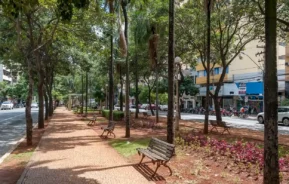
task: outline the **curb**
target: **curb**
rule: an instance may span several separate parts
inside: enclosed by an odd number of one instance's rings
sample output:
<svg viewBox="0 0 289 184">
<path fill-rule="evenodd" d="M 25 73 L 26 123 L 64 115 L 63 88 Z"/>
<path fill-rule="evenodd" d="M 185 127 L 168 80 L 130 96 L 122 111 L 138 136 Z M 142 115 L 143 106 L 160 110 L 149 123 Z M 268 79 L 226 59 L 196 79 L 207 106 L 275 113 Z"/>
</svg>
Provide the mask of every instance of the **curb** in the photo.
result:
<svg viewBox="0 0 289 184">
<path fill-rule="evenodd" d="M 17 141 L 17 143 L 12 146 L 8 152 L 3 155 L 0 159 L 0 166 L 6 158 L 16 149 L 23 140 L 25 140 L 26 135 L 23 135 L 21 139 Z M 38 124 L 39 123 L 34 123 L 36 124 L 32 127 L 35 128 Z"/>
<path fill-rule="evenodd" d="M 31 160 L 32 160 L 34 156 L 39 149 L 39 145 L 41 144 L 43 140 L 43 136 L 45 136 L 46 132 L 46 130 L 50 127 L 52 122 L 50 121 L 45 131 L 40 140 L 32 155 L 30 159 L 25 167 L 25 168 L 23 172 L 18 180 L 16 184 L 22 184 L 24 182 L 26 175 L 29 170 L 29 169 L 32 164 Z M 51 120 L 53 118 L 49 119 Z"/>
</svg>

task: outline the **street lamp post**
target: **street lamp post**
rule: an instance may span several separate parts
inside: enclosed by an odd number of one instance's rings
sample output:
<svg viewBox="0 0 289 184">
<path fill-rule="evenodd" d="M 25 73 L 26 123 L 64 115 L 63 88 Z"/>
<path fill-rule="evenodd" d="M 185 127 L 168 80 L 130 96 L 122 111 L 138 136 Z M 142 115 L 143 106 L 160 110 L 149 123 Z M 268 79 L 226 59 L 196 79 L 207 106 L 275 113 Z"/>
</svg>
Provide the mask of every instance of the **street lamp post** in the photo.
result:
<svg viewBox="0 0 289 184">
<path fill-rule="evenodd" d="M 175 110 L 176 108 L 175 123 L 175 130 L 178 131 L 179 131 L 179 116 L 180 110 L 179 106 L 180 108 L 179 99 L 179 82 L 178 84 L 179 77 L 178 77 L 180 70 L 181 61 L 182 61 L 180 57 L 176 57 L 174 61 L 176 66 L 176 76 L 175 74 L 176 80 L 175 79 L 176 87 L 176 106 Z"/>
</svg>

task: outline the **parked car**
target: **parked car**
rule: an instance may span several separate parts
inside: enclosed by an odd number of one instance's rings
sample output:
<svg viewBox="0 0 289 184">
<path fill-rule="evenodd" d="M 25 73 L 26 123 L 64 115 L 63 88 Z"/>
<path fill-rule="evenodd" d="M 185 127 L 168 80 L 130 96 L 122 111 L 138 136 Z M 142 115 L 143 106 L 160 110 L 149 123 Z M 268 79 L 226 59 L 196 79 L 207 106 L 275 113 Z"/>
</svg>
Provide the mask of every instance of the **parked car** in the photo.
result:
<svg viewBox="0 0 289 184">
<path fill-rule="evenodd" d="M 140 107 L 140 109 L 146 109 L 149 104 L 142 104 Z"/>
<path fill-rule="evenodd" d="M 38 104 L 36 103 L 32 103 L 31 106 L 31 108 L 38 108 Z"/>
<path fill-rule="evenodd" d="M 0 109 L 2 110 L 3 109 L 11 109 L 9 110 L 13 109 L 14 106 L 12 102 L 8 101 L 4 101 L 1 105 Z"/>
<path fill-rule="evenodd" d="M 160 110 L 165 111 L 169 110 L 168 109 L 168 105 L 160 105 L 159 109 L 160 107 Z"/>
<path fill-rule="evenodd" d="M 278 109 L 278 123 L 281 123 L 287 126 L 289 126 L 289 106 L 279 106 Z M 263 124 L 264 122 L 264 112 L 261 113 L 260 112 L 257 116 L 257 119 L 259 123 Z"/>
</svg>

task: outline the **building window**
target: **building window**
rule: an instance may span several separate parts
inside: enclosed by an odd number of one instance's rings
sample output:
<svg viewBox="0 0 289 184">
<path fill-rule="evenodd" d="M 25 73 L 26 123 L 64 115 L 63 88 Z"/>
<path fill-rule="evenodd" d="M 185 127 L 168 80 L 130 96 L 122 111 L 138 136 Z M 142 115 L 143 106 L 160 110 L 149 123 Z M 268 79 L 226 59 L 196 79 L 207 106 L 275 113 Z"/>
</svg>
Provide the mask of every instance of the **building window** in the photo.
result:
<svg viewBox="0 0 289 184">
<path fill-rule="evenodd" d="M 207 77 L 207 73 L 206 70 L 203 71 L 205 77 L 206 75 Z"/>
<path fill-rule="evenodd" d="M 220 74 L 219 71 L 220 68 L 214 68 L 214 75 L 216 75 Z"/>
<path fill-rule="evenodd" d="M 226 70 L 226 74 L 230 73 L 229 72 L 229 67 L 227 67 Z"/>
</svg>

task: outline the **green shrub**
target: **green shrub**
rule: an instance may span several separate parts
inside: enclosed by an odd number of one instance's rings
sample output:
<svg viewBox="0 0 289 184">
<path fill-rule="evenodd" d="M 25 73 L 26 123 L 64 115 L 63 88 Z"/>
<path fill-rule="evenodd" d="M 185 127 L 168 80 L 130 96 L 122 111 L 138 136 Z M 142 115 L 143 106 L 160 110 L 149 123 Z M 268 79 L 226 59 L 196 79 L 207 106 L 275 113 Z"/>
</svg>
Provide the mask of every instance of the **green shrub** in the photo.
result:
<svg viewBox="0 0 289 184">
<path fill-rule="evenodd" d="M 282 100 L 280 105 L 283 106 L 289 106 L 289 99 L 288 98 L 284 98 L 286 99 Z"/>
<path fill-rule="evenodd" d="M 122 120 L 123 117 L 124 119 L 124 112 L 120 111 L 113 111 L 113 120 L 118 121 Z M 107 110 L 102 110 L 102 116 L 107 118 L 108 120 L 109 118 L 109 112 L 111 111 Z"/>
</svg>

